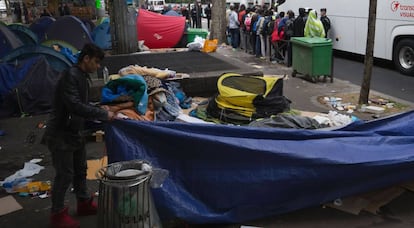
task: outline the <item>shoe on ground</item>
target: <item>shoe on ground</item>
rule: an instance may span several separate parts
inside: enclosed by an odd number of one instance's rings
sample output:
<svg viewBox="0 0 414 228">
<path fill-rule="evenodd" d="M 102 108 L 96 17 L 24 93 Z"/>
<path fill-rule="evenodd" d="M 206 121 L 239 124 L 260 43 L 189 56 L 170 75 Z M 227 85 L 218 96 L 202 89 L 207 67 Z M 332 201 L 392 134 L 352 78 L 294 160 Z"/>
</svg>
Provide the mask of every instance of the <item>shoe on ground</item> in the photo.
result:
<svg viewBox="0 0 414 228">
<path fill-rule="evenodd" d="M 93 197 L 89 198 L 91 199 L 82 200 L 78 200 L 77 203 L 77 214 L 80 216 L 84 216 L 93 215 L 97 214 L 97 210 L 98 208 L 97 204 L 93 201 Z"/>
<path fill-rule="evenodd" d="M 71 217 L 68 213 L 68 207 L 66 207 L 60 211 L 55 213 L 51 213 L 50 220 L 50 227 L 53 228 L 78 228 L 80 227 L 80 223 Z"/>
</svg>

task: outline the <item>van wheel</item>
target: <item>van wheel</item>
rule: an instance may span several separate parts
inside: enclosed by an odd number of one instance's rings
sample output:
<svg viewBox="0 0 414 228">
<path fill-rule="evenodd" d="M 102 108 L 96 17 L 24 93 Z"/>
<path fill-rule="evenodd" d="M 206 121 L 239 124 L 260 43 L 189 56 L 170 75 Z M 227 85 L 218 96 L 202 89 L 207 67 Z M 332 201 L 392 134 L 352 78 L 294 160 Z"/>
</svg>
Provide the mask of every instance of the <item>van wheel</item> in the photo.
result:
<svg viewBox="0 0 414 228">
<path fill-rule="evenodd" d="M 394 54 L 393 58 L 396 69 L 401 73 L 406 75 L 410 75 L 414 76 L 414 40 L 412 39 L 402 39 L 402 40 L 398 42 L 394 50 Z"/>
</svg>

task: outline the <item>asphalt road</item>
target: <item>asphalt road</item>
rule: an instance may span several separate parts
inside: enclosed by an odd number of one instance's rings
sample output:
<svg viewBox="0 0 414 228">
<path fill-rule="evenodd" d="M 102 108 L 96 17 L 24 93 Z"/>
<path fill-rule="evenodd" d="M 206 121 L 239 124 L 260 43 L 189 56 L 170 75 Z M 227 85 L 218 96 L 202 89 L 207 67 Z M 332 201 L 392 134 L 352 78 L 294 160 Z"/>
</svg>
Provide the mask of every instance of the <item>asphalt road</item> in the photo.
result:
<svg viewBox="0 0 414 228">
<path fill-rule="evenodd" d="M 371 78 L 371 85 L 370 89 L 375 91 L 393 96 L 410 102 L 414 102 L 414 76 L 409 76 L 401 74 L 397 71 L 393 69 L 392 65 L 388 62 L 382 62 L 375 65 L 373 71 Z M 361 62 L 340 57 L 334 57 L 334 77 L 339 79 L 348 81 L 356 85 L 362 85 L 363 74 L 364 70 L 364 66 L 363 62 Z"/>
</svg>

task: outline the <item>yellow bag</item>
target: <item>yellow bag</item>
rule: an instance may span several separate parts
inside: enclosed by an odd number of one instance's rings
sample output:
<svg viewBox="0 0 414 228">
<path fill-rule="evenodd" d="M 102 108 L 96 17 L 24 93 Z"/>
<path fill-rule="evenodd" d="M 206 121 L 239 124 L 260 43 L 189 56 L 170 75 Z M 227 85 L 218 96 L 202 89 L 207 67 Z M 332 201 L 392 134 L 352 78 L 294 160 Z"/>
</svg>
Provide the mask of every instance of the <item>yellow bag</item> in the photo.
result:
<svg viewBox="0 0 414 228">
<path fill-rule="evenodd" d="M 216 51 L 218 43 L 218 39 L 208 40 L 207 38 L 204 43 L 204 45 L 202 51 L 203 52 L 207 53 L 214 52 Z"/>
</svg>

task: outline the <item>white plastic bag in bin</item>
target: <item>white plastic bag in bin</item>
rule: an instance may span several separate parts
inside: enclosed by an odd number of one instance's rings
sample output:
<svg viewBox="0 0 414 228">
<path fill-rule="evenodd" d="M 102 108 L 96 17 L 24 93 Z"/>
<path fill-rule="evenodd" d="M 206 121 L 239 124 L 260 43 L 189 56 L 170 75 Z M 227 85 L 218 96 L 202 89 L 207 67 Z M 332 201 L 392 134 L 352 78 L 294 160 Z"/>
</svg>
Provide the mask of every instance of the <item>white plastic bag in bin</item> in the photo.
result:
<svg viewBox="0 0 414 228">
<path fill-rule="evenodd" d="M 156 168 L 151 168 L 153 167 L 146 163 L 145 162 L 142 166 L 142 170 L 144 171 L 148 171 L 152 173 L 150 181 L 150 187 L 153 188 L 160 188 L 165 180 L 168 176 L 169 175 L 169 171 L 164 169 Z"/>
</svg>

